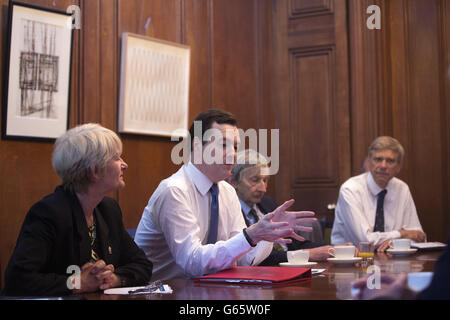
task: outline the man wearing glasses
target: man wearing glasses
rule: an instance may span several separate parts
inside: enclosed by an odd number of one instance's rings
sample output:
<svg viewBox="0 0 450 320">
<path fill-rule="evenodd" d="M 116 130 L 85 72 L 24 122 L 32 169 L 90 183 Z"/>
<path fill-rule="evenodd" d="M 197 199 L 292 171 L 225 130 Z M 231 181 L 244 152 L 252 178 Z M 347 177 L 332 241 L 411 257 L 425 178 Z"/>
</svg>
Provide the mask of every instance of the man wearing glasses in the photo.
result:
<svg viewBox="0 0 450 320">
<path fill-rule="evenodd" d="M 388 247 L 391 239 L 405 238 L 420 242 L 425 241 L 425 235 L 419 221 L 415 205 L 408 186 L 406 183 L 394 177 L 400 172 L 404 155 L 404 149 L 396 139 L 385 135 L 374 140 L 369 148 L 368 159 L 368 172 L 347 180 L 341 187 L 335 213 L 335 219 L 331 236 L 332 244 L 348 242 L 352 242 L 356 245 L 363 241 L 368 241 L 378 247 L 378 251 L 385 251 Z"/>
</svg>

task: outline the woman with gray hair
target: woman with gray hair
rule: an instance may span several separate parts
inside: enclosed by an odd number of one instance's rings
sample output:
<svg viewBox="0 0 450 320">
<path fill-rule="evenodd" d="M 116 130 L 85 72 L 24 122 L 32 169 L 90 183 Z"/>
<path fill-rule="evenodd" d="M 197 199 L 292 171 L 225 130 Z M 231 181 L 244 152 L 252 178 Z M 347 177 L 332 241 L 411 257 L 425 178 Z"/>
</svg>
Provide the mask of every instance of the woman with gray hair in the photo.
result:
<svg viewBox="0 0 450 320">
<path fill-rule="evenodd" d="M 122 143 L 116 133 L 97 124 L 84 124 L 76 127 L 68 131 L 56 141 L 52 159 L 53 168 L 62 180 L 62 185 L 57 187 L 55 191 L 34 205 L 27 214 L 18 238 L 16 246 L 5 273 L 5 288 L 3 294 L 11 296 L 56 296 L 93 292 L 114 287 L 145 285 L 149 282 L 152 271 L 152 264 L 129 236 L 123 225 L 121 209 L 115 200 L 105 195 L 125 186 L 123 175 L 128 166 L 121 157 Z"/>
</svg>

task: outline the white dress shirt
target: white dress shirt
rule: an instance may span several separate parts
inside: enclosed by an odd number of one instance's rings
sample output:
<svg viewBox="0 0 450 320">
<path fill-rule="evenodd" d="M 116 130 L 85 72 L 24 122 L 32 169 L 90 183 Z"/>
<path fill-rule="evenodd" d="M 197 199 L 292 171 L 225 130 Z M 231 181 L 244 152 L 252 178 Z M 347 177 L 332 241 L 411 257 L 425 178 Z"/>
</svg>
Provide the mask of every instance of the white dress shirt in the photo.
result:
<svg viewBox="0 0 450 320">
<path fill-rule="evenodd" d="M 254 249 L 249 245 L 242 232 L 246 225 L 242 215 L 239 201 L 234 188 L 225 181 L 218 182 L 219 196 L 219 217 L 217 243 L 206 245 L 209 227 L 211 198 L 210 189 L 213 183 L 190 162 L 182 167 L 170 177 L 162 181 L 151 197 L 144 211 L 136 232 L 135 241 L 140 248 L 146 253 L 147 257 L 153 264 L 152 280 L 165 280 L 177 278 L 188 278 L 216 272 L 237 265 L 257 265 L 270 254 L 273 244 L 262 240 Z"/>
<path fill-rule="evenodd" d="M 409 188 L 406 183 L 394 177 L 389 182 L 386 188 L 387 192 L 384 202 L 384 212 L 385 232 L 373 232 L 374 229 L 378 194 L 382 190 L 375 182 L 370 172 L 369 172 L 350 178 L 341 187 L 335 213 L 335 217 L 331 237 L 331 244 L 339 244 L 351 242 L 357 246 L 359 242 L 368 241 L 372 243 L 377 247 L 385 240 L 400 238 L 400 229 L 411 230 L 419 230 L 423 232 Z"/>
</svg>

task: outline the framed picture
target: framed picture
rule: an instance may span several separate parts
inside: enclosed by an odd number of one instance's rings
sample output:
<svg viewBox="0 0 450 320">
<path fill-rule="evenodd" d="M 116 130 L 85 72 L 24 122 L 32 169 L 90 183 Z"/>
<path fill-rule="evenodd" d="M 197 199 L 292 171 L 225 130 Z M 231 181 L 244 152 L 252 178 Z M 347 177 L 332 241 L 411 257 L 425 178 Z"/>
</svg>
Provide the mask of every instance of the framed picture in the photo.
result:
<svg viewBox="0 0 450 320">
<path fill-rule="evenodd" d="M 12 1 L 9 2 L 9 32 L 6 57 L 3 120 L 3 139 L 28 139 L 53 140 L 66 132 L 68 126 L 70 91 L 72 40 L 72 18 L 71 14 Z"/>
<path fill-rule="evenodd" d="M 121 76 L 118 132 L 125 133 L 183 137 L 187 136 L 189 95 L 190 57 L 190 47 L 184 45 L 128 33 L 124 33 L 122 39 Z"/>
</svg>

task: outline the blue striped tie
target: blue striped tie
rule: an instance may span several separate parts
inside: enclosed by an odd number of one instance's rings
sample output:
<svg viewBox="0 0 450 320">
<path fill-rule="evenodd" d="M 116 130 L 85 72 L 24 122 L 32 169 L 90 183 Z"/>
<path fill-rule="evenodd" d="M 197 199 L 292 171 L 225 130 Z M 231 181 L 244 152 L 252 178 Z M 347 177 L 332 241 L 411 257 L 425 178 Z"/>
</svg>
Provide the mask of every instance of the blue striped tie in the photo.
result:
<svg viewBox="0 0 450 320">
<path fill-rule="evenodd" d="M 209 232 L 207 242 L 209 244 L 213 244 L 217 241 L 218 227 L 219 204 L 218 199 L 218 188 L 217 184 L 213 184 L 210 189 L 211 195 L 212 195 L 210 215 L 210 221 Z"/>
<path fill-rule="evenodd" d="M 257 214 L 255 209 L 251 208 L 248 214 L 248 219 L 250 223 L 250 225 L 252 225 L 258 222 L 259 220 L 259 218 Z"/>
<path fill-rule="evenodd" d="M 384 199 L 387 192 L 387 190 L 382 190 L 378 195 L 377 205 L 375 223 L 374 232 L 383 232 L 385 231 L 384 222 Z"/>
</svg>

